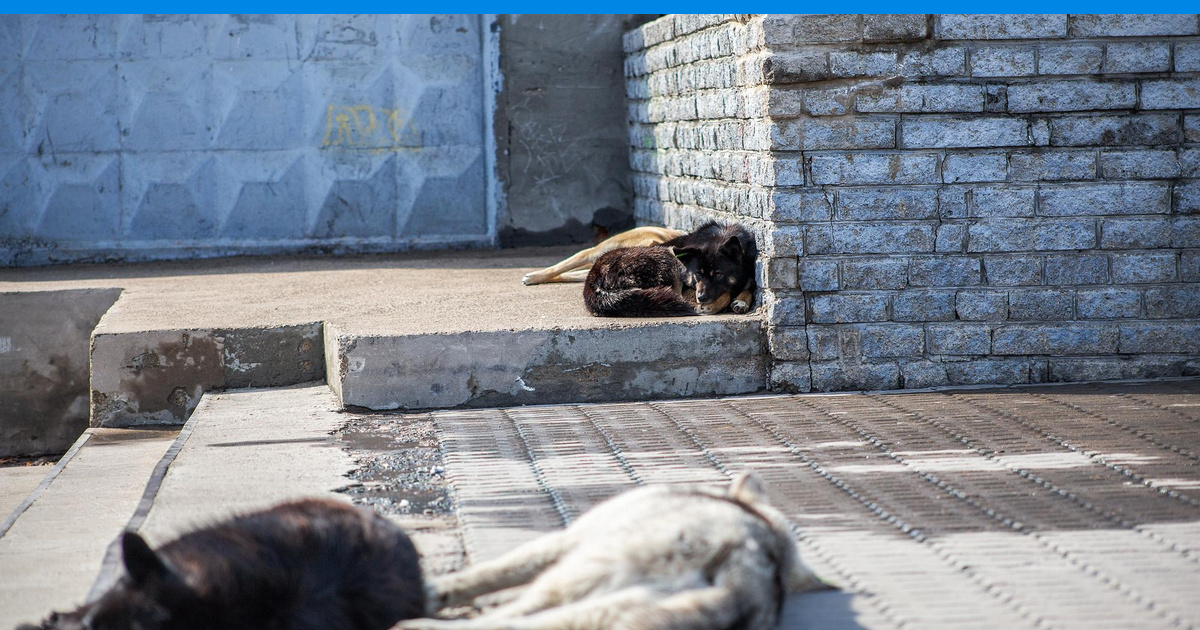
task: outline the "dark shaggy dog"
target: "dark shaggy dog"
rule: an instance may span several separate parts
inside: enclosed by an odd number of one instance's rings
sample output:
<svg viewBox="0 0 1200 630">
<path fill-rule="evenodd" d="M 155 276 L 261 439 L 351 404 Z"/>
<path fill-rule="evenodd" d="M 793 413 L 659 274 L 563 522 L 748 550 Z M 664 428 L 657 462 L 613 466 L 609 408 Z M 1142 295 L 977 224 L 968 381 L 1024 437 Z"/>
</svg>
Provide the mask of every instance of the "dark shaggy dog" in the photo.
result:
<svg viewBox="0 0 1200 630">
<path fill-rule="evenodd" d="M 39 628 L 69 630 L 385 630 L 400 620 L 422 616 L 426 604 L 417 551 L 402 530 L 372 512 L 330 500 L 302 500 L 243 516 L 187 534 L 154 552 L 138 534 L 128 532 L 121 538 L 126 575 L 103 597 L 70 613 L 53 613 Z M 25 625 L 17 630 L 35 630 L 39 627 Z"/>
<path fill-rule="evenodd" d="M 690 233 L 673 238 L 659 246 L 626 248 L 608 252 L 599 258 L 585 280 L 584 303 L 592 315 L 622 317 L 672 316 L 719 313 L 729 306 L 734 313 L 747 313 L 752 303 L 757 249 L 753 235 L 742 226 L 711 222 Z M 698 306 L 690 302 L 683 293 L 693 289 Z"/>
</svg>

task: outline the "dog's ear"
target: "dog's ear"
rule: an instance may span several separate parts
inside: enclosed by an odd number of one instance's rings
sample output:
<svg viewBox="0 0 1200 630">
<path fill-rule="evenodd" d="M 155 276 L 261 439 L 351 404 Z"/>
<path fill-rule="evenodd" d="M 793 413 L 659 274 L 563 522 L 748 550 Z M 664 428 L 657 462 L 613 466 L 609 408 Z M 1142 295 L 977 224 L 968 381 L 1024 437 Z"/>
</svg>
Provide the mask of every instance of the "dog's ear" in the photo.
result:
<svg viewBox="0 0 1200 630">
<path fill-rule="evenodd" d="M 719 251 L 722 256 L 735 260 L 739 260 L 743 257 L 744 251 L 742 244 L 738 236 L 736 234 L 728 237 L 726 241 L 721 246 Z"/>
<path fill-rule="evenodd" d="M 670 249 L 674 256 L 678 259 L 685 262 L 690 258 L 701 256 L 701 250 L 695 247 L 687 246 L 678 247 L 672 246 Z"/>
<path fill-rule="evenodd" d="M 164 583 L 174 576 L 170 569 L 150 547 L 142 537 L 131 531 L 127 531 L 122 536 L 122 543 L 123 561 L 128 575 L 135 586 L 141 587 L 153 583 Z"/>
<path fill-rule="evenodd" d="M 747 504 L 759 503 L 769 501 L 766 492 L 759 478 L 753 472 L 747 471 L 743 471 L 735 477 L 728 491 L 728 496 L 734 499 Z"/>
</svg>

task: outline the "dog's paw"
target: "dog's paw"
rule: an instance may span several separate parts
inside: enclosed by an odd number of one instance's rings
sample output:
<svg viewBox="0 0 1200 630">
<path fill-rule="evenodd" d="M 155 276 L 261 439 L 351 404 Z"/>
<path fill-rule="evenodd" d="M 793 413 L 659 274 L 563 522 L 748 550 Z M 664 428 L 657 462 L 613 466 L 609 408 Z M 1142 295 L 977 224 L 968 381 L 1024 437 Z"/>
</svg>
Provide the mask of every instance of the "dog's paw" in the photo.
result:
<svg viewBox="0 0 1200 630">
<path fill-rule="evenodd" d="M 696 309 L 698 314 L 703 315 L 715 315 L 720 311 L 716 307 L 716 303 L 709 303 L 707 304 L 699 304 Z"/>
<path fill-rule="evenodd" d="M 750 311 L 751 306 L 749 302 L 741 300 L 734 300 L 731 304 L 731 309 L 733 313 L 740 314 L 744 314 Z"/>
<path fill-rule="evenodd" d="M 535 276 L 535 272 L 530 272 L 523 276 L 522 280 L 522 284 L 528 286 L 535 283 L 533 281 Z"/>
</svg>

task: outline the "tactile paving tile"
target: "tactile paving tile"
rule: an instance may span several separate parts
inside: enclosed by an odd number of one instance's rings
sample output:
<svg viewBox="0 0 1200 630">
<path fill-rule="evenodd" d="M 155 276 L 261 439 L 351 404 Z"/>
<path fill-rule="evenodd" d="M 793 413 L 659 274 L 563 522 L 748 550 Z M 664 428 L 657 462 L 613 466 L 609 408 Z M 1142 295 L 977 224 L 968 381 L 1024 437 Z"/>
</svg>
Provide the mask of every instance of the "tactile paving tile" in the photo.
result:
<svg viewBox="0 0 1200 630">
<path fill-rule="evenodd" d="M 548 530 L 564 526 L 596 503 L 629 487 L 651 483 L 723 483 L 736 471 L 754 468 L 764 480 L 773 499 L 797 525 L 802 553 L 818 572 L 845 590 L 797 597 L 788 603 L 782 628 L 1122 628 L 1195 627 L 1200 619 L 1200 380 L 1153 383 L 877 394 L 780 396 L 598 405 L 573 405 L 435 413 L 470 559 L 477 563 Z"/>
</svg>

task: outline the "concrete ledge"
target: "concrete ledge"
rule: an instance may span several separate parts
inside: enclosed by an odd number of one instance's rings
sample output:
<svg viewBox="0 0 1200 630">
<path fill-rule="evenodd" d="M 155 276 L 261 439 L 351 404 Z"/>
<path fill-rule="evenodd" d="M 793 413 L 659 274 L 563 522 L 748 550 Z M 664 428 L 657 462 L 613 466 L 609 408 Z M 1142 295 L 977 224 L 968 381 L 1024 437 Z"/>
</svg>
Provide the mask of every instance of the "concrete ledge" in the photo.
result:
<svg viewBox="0 0 1200 630">
<path fill-rule="evenodd" d="M 380 336 L 339 332 L 335 326 L 327 330 L 328 381 L 343 405 L 382 409 L 414 409 L 460 407 L 480 407 L 567 402 L 599 402 L 677 397 L 712 396 L 756 392 L 765 388 L 767 365 L 762 321 L 752 317 L 721 316 L 648 322 L 616 328 L 487 331 L 446 334 Z"/>
</svg>

